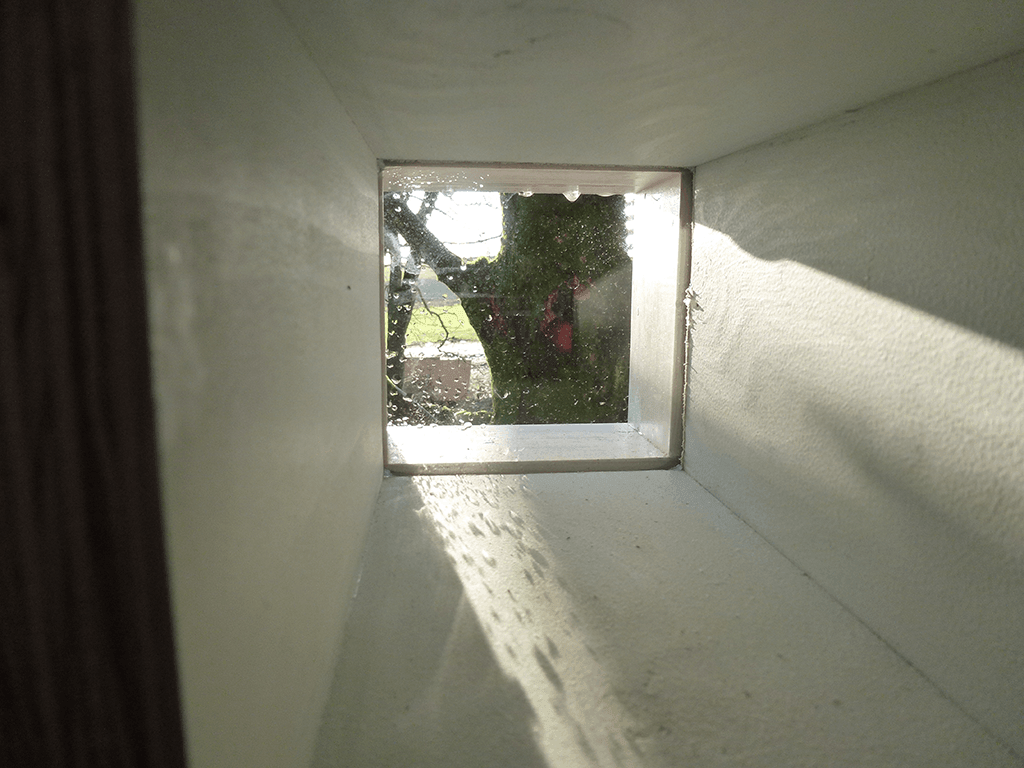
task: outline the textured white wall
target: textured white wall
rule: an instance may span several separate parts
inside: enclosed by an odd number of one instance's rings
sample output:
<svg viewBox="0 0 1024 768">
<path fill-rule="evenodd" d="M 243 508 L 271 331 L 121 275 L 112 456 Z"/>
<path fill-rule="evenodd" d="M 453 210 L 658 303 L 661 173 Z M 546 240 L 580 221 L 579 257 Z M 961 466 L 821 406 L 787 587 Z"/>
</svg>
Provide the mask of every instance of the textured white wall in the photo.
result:
<svg viewBox="0 0 1024 768">
<path fill-rule="evenodd" d="M 1018 55 L 696 168 L 693 282 L 702 309 L 696 316 L 685 455 L 685 469 L 847 606 L 953 698 L 1020 754 L 1024 754 L 1024 151 L 1024 56 Z"/>
<path fill-rule="evenodd" d="M 689 167 L 796 128 L 1024 48 L 1024 5 L 1017 0 L 930 0 L 921 3 L 886 0 L 745 0 L 736 3 L 699 0 L 592 0 L 588 2 L 484 0 L 279 0 L 378 157 L 396 159 L 639 165 Z"/>
<path fill-rule="evenodd" d="M 191 765 L 202 768 L 308 765 L 369 518 L 382 473 L 376 163 L 344 111 L 272 2 L 146 2 L 137 9 L 142 166 L 163 483 L 183 701 Z"/>
</svg>

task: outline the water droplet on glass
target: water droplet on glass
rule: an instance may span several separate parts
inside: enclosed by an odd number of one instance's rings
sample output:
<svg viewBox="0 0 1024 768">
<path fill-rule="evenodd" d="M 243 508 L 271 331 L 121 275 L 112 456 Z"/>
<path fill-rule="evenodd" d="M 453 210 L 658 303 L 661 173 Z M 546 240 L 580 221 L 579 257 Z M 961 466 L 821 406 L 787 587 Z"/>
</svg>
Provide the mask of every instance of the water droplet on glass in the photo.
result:
<svg viewBox="0 0 1024 768">
<path fill-rule="evenodd" d="M 527 189 L 520 192 L 521 196 L 526 197 L 530 197 L 534 194 L 532 190 Z"/>
<path fill-rule="evenodd" d="M 578 187 L 574 188 L 564 192 L 563 193 L 567 200 L 571 202 L 575 202 L 580 196 L 580 192 Z"/>
</svg>

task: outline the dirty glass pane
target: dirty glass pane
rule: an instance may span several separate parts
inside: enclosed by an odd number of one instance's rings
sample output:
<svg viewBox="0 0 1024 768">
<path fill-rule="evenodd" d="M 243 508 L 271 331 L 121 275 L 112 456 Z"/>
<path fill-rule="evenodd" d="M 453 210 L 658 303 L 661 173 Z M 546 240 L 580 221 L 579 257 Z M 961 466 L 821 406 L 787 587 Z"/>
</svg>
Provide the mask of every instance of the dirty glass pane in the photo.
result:
<svg viewBox="0 0 1024 768">
<path fill-rule="evenodd" d="M 414 190 L 388 193 L 384 197 L 388 402 L 389 424 L 525 424 L 626 422 L 628 401 L 630 320 L 632 195 L 547 194 Z"/>
</svg>

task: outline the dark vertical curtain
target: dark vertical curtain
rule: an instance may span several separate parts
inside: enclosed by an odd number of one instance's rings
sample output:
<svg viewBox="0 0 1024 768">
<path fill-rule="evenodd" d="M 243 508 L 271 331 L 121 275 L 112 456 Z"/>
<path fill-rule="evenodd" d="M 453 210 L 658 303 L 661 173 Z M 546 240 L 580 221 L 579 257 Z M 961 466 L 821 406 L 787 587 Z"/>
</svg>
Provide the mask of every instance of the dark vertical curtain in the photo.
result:
<svg viewBox="0 0 1024 768">
<path fill-rule="evenodd" d="M 125 0 L 0 0 L 0 431 L 0 766 L 184 766 L 184 759 L 157 476 L 142 261 L 131 47 L 131 4 Z"/>
</svg>

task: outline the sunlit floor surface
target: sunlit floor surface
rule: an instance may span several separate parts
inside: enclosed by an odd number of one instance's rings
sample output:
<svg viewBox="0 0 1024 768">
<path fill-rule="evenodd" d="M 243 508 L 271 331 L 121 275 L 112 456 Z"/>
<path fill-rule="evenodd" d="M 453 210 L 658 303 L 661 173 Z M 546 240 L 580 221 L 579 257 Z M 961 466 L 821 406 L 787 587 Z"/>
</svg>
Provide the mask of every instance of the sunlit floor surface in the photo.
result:
<svg viewBox="0 0 1024 768">
<path fill-rule="evenodd" d="M 819 587 L 681 471 L 384 479 L 362 573 L 321 730 L 313 766 L 437 768 L 612 766 L 922 766 L 1018 766 L 1022 764 Z"/>
</svg>

